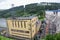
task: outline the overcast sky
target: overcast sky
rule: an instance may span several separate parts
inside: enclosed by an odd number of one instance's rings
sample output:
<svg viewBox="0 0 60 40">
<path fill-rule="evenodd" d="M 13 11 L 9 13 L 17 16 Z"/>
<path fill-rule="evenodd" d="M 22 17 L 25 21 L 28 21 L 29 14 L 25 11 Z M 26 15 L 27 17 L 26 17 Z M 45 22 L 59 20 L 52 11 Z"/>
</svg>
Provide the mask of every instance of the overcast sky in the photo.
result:
<svg viewBox="0 0 60 40">
<path fill-rule="evenodd" d="M 24 5 L 32 3 L 36 3 L 45 2 L 56 2 L 60 3 L 60 0 L 0 0 L 0 9 L 8 9 L 12 7 L 11 4 L 14 4 L 16 6 Z"/>
</svg>

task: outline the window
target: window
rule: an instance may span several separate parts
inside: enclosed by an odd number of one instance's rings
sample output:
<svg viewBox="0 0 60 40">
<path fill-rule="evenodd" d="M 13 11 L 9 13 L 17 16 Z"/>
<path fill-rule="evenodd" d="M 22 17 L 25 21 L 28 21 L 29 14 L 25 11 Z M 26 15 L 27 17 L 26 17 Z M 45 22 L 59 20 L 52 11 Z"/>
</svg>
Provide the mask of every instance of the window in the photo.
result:
<svg viewBox="0 0 60 40">
<path fill-rule="evenodd" d="M 20 32 L 24 33 L 24 31 L 22 30 L 17 30 L 17 32 Z"/>
<path fill-rule="evenodd" d="M 18 22 L 18 28 L 19 26 L 19 20 Z"/>
<path fill-rule="evenodd" d="M 29 33 L 29 31 L 25 31 L 25 33 Z"/>
<path fill-rule="evenodd" d="M 17 27 L 16 20 L 15 22 L 15 27 Z"/>
<path fill-rule="evenodd" d="M 11 29 L 11 31 L 15 31 L 17 30 Z"/>
<path fill-rule="evenodd" d="M 24 28 L 26 28 L 26 22 L 28 21 L 21 21 L 13 20 L 12 23 L 13 28 L 14 26 L 19 28 L 21 26 L 22 29 L 24 25 Z"/>
<path fill-rule="evenodd" d="M 26 21 L 24 21 L 24 28 L 26 28 Z"/>
<path fill-rule="evenodd" d="M 21 20 L 21 29 L 23 27 L 22 22 Z"/>
<path fill-rule="evenodd" d="M 14 28 L 14 21 L 12 21 L 12 25 Z"/>
<path fill-rule="evenodd" d="M 18 32 L 25 33 L 29 33 L 29 31 L 19 30 L 11 29 L 11 31 Z"/>
<path fill-rule="evenodd" d="M 20 32 L 24 33 L 24 31 L 22 30 L 18 30 L 12 29 L 10 30 L 16 32 Z"/>
</svg>

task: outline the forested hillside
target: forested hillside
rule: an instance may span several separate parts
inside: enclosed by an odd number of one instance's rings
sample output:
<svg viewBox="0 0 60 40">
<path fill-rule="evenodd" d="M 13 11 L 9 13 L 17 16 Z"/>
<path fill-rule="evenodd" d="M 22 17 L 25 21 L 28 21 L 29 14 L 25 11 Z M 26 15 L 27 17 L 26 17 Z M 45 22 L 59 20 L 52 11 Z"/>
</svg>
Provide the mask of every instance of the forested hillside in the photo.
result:
<svg viewBox="0 0 60 40">
<path fill-rule="evenodd" d="M 36 3 L 25 5 L 25 8 L 24 6 L 20 6 L 9 9 L 8 10 L 0 11 L 0 18 L 4 18 L 13 17 L 17 16 L 15 17 L 26 16 L 37 15 L 40 19 L 43 18 L 44 18 L 45 14 L 45 10 L 55 10 L 60 9 L 60 3 L 49 3 L 43 2 L 41 3 Z"/>
</svg>

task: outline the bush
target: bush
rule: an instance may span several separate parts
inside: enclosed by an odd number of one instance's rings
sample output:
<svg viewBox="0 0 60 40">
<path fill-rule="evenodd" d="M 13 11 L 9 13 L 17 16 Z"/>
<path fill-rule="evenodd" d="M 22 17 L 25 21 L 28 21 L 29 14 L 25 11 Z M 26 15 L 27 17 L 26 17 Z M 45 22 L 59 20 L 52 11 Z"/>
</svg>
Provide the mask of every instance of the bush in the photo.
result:
<svg viewBox="0 0 60 40">
<path fill-rule="evenodd" d="M 1 36 L 0 35 L 0 40 L 14 40 L 9 38 L 8 38 Z"/>
<path fill-rule="evenodd" d="M 49 34 L 49 35 L 46 36 L 45 40 L 55 40 L 54 36 Z"/>
<path fill-rule="evenodd" d="M 60 33 L 56 33 L 58 34 L 50 35 L 50 34 L 45 37 L 45 40 L 60 40 Z"/>
</svg>

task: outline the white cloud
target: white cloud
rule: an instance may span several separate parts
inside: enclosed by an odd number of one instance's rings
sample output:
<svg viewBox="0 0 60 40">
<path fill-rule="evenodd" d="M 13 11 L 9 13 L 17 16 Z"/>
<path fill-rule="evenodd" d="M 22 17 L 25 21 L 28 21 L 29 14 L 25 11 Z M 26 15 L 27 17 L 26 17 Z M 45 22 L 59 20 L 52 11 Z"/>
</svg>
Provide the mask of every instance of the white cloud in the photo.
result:
<svg viewBox="0 0 60 40">
<path fill-rule="evenodd" d="M 7 1 L 5 0 L 0 0 L 0 2 Z"/>
<path fill-rule="evenodd" d="M 0 9 L 6 9 L 11 8 L 11 4 L 15 4 L 15 6 L 25 5 L 28 4 L 32 3 L 36 3 L 39 2 L 37 3 L 44 2 L 60 2 L 59 0 L 5 0 L 7 1 L 0 2 Z"/>
</svg>

